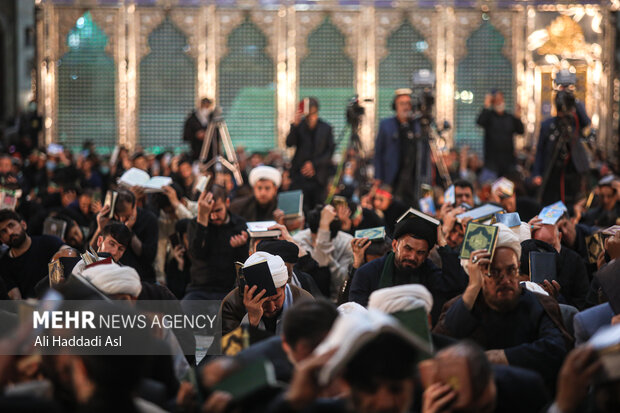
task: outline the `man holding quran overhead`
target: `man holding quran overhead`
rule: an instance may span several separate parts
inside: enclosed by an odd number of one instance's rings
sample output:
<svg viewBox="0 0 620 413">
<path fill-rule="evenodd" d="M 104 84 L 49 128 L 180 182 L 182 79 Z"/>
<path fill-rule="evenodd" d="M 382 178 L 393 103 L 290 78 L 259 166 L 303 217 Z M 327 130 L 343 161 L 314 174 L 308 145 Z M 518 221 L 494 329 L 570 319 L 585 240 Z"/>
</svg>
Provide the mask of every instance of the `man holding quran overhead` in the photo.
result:
<svg viewBox="0 0 620 413">
<path fill-rule="evenodd" d="M 560 367 L 565 355 L 572 344 L 572 339 L 563 326 L 557 302 L 550 297 L 531 292 L 521 286 L 518 281 L 521 246 L 515 233 L 503 224 L 495 224 L 496 230 L 493 226 L 479 225 L 479 231 L 487 230 L 497 240 L 488 243 L 484 240 L 469 240 L 467 234 L 465 242 L 475 246 L 486 245 L 486 248 L 470 251 L 465 267 L 469 277 L 469 284 L 463 294 L 446 303 L 438 324 L 432 332 L 460 339 L 470 338 L 484 348 L 491 363 L 517 366 L 539 372 L 549 388 L 553 388 Z M 466 251 L 462 251 L 461 256 L 465 255 Z"/>
<path fill-rule="evenodd" d="M 364 306 L 368 304 L 369 297 L 373 291 L 383 288 L 406 284 L 422 284 L 432 293 L 434 302 L 431 314 L 434 322 L 436 321 L 447 295 L 447 286 L 441 270 L 428 258 L 429 252 L 437 242 L 437 228 L 439 221 L 414 209 L 410 209 L 397 223 L 394 230 L 392 245 L 392 251 L 382 258 L 374 260 L 360 267 L 356 272 L 353 278 L 349 295 L 350 300 Z"/>
<path fill-rule="evenodd" d="M 222 328 L 222 335 L 227 334 L 242 324 L 248 324 L 253 327 L 275 334 L 281 333 L 281 320 L 284 312 L 296 302 L 314 298 L 309 293 L 288 283 L 289 275 L 287 267 L 281 257 L 259 250 L 250 256 L 243 265 L 243 279 L 246 285 L 233 289 L 224 299 L 221 306 Z"/>
</svg>

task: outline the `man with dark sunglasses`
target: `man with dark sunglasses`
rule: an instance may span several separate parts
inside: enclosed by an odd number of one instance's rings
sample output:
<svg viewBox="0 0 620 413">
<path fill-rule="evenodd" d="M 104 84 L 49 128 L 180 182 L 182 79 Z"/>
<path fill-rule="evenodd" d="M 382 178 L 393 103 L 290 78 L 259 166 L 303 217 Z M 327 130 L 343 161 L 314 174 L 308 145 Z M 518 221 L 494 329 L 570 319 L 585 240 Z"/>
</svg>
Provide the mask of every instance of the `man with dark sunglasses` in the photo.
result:
<svg viewBox="0 0 620 413">
<path fill-rule="evenodd" d="M 496 224 L 499 228 L 496 247 L 493 256 L 486 250 L 480 250 L 473 252 L 465 268 L 469 276 L 469 283 L 463 294 L 447 303 L 434 332 L 458 339 L 470 338 L 484 348 L 488 358 L 492 363 L 518 366 L 538 372 L 551 389 L 554 385 L 559 369 L 566 354 L 572 343 L 570 337 L 563 327 L 559 308 L 554 299 L 529 291 L 521 286 L 518 279 L 521 248 L 518 238 L 510 229 L 502 224 Z"/>
</svg>

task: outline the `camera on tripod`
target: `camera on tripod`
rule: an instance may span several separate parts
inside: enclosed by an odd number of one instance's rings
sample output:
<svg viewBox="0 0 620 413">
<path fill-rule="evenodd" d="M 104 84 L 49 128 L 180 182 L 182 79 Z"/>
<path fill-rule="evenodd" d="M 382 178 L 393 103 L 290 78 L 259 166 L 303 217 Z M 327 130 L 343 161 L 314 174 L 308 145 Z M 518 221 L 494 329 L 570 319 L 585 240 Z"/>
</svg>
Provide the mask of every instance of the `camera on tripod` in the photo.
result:
<svg viewBox="0 0 620 413">
<path fill-rule="evenodd" d="M 427 69 L 423 69 L 414 73 L 412 77 L 412 104 L 414 113 L 419 117 L 428 118 L 432 118 L 432 113 L 435 102 L 435 95 L 434 91 L 436 78 L 434 73 Z"/>
<path fill-rule="evenodd" d="M 347 105 L 346 110 L 346 120 L 348 124 L 352 126 L 356 126 L 360 124 L 361 118 L 365 113 L 365 109 L 360 104 L 360 100 L 358 95 L 356 95 L 350 99 Z"/>
</svg>

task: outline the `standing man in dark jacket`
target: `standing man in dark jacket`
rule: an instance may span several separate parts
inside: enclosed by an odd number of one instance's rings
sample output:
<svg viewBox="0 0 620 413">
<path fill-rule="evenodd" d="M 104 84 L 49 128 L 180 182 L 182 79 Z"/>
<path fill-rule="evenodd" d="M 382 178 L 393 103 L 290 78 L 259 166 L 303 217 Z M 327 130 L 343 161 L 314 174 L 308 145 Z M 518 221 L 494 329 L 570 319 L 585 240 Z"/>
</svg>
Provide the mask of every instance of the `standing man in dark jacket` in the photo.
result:
<svg viewBox="0 0 620 413">
<path fill-rule="evenodd" d="M 510 176 L 509 174 L 515 170 L 516 166 L 516 162 L 513 138 L 514 134 L 524 134 L 524 127 L 520 117 L 520 109 L 518 106 L 514 115 L 505 111 L 505 101 L 502 91 L 497 91 L 492 94 L 486 94 L 484 107 L 477 120 L 477 124 L 484 129 L 484 165 L 486 169 L 497 177 L 502 176 Z"/>
<path fill-rule="evenodd" d="M 411 89 L 396 89 L 392 106 L 396 116 L 384 119 L 380 122 L 379 129 L 375 142 L 375 154 L 374 158 L 375 176 L 375 184 L 378 188 L 381 184 L 389 185 L 393 190 L 392 194 L 408 205 L 415 204 L 421 196 L 420 183 L 432 184 L 432 171 L 431 152 L 428 140 L 421 137 L 420 121 L 413 119 Z"/>
<path fill-rule="evenodd" d="M 198 215 L 196 219 L 191 221 L 189 225 L 189 230 L 191 266 L 191 281 L 184 299 L 221 300 L 235 287 L 236 274 L 234 262 L 244 262 L 248 255 L 246 224 L 244 219 L 228 212 L 229 202 L 225 188 L 215 184 L 209 192 L 202 192 L 198 202 Z"/>
<path fill-rule="evenodd" d="M 286 142 L 287 147 L 296 147 L 295 154 L 292 160 L 291 171 L 292 184 L 291 189 L 301 189 L 304 194 L 304 209 L 309 210 L 318 204 L 323 203 L 330 173 L 331 161 L 335 148 L 335 144 L 331 125 L 325 122 L 319 118 L 319 104 L 317 99 L 310 97 L 309 102 L 309 111 L 304 118 L 302 109 L 297 112 Z"/>
<path fill-rule="evenodd" d="M 582 180 L 589 171 L 590 167 L 586 150 L 581 142 L 583 131 L 591 122 L 580 102 L 576 101 L 573 95 L 565 91 L 560 91 L 556 94 L 555 103 L 557 113 L 555 117 L 547 119 L 541 123 L 535 161 L 532 173 L 534 185 L 541 186 L 542 194 L 542 205 L 548 205 L 561 199 L 570 209 L 577 199 L 582 189 Z M 545 182 L 546 173 L 550 174 Z"/>
<path fill-rule="evenodd" d="M 559 309 L 556 301 L 547 296 L 531 292 L 521 286 L 518 279 L 521 248 L 518 237 L 507 227 L 501 224 L 496 224 L 499 228 L 494 256 L 484 250 L 473 251 L 466 267 L 469 275 L 469 282 L 464 294 L 447 303 L 441 315 L 439 323 L 433 331 L 459 340 L 469 338 L 481 346 L 486 350 L 487 357 L 492 363 L 522 367 L 538 372 L 550 388 L 554 387 L 557 375 L 565 355 L 572 344 L 571 338 L 563 327 Z"/>
<path fill-rule="evenodd" d="M 192 160 L 196 160 L 200 155 L 206 130 L 211 119 L 210 118 L 212 101 L 208 98 L 203 98 L 199 108 L 191 113 L 185 122 L 183 133 L 183 140 L 190 143 L 190 145 Z"/>
</svg>

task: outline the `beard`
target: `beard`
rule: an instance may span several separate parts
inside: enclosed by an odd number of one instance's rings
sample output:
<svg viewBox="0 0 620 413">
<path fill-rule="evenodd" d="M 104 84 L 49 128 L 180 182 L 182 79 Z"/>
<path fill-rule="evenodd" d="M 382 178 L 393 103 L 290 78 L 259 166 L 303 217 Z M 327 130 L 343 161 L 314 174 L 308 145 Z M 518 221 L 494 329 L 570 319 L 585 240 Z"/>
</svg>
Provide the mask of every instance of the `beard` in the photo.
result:
<svg viewBox="0 0 620 413">
<path fill-rule="evenodd" d="M 402 259 L 404 260 L 397 259 L 395 256 L 395 265 L 397 270 L 401 271 L 405 271 L 418 268 L 421 265 L 414 260 Z"/>
<path fill-rule="evenodd" d="M 26 233 L 22 228 L 22 231 L 18 234 L 11 235 L 11 236 L 7 244 L 10 248 L 18 248 L 23 245 L 26 240 Z"/>
<path fill-rule="evenodd" d="M 520 295 L 520 288 L 515 289 L 511 286 L 502 286 L 497 288 L 495 294 L 491 294 L 483 289 L 484 298 L 489 306 L 493 309 L 499 312 L 507 312 L 513 310 L 518 304 L 519 299 Z M 509 291 L 513 291 L 512 297 L 508 298 L 499 298 L 496 296 L 500 293 L 508 293 Z"/>
</svg>

